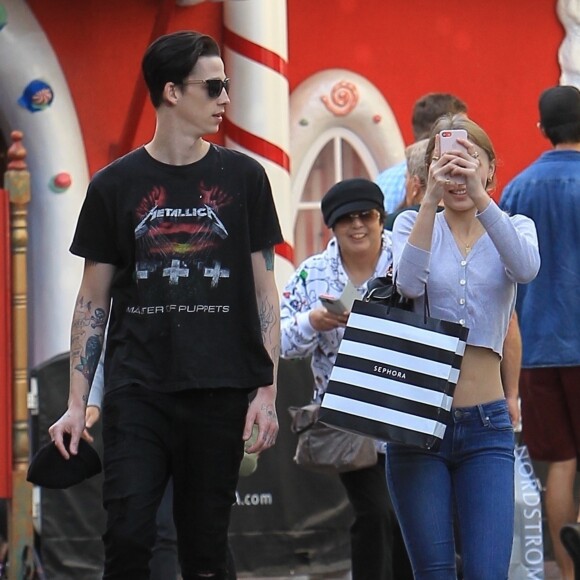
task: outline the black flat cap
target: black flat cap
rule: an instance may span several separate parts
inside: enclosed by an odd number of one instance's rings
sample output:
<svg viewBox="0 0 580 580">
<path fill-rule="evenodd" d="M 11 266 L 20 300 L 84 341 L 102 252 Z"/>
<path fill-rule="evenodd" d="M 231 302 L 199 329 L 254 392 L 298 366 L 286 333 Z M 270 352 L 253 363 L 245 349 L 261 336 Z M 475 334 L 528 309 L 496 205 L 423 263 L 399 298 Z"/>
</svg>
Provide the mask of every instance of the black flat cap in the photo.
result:
<svg viewBox="0 0 580 580">
<path fill-rule="evenodd" d="M 40 448 L 31 461 L 27 475 L 27 481 L 42 487 L 54 489 L 64 489 L 77 484 L 101 472 L 102 467 L 99 455 L 87 441 L 80 438 L 77 456 L 71 454 L 68 460 L 62 456 L 52 441 Z M 63 439 L 66 448 L 68 451 L 71 439 L 69 434 L 64 434 Z"/>
<path fill-rule="evenodd" d="M 378 185 L 368 179 L 360 178 L 353 178 L 344 180 L 333 185 L 323 197 L 321 203 L 321 208 L 325 224 L 330 228 L 333 228 L 337 220 L 341 217 L 353 212 L 370 210 L 372 209 L 383 210 L 384 204 L 384 197 L 382 191 Z"/>
</svg>

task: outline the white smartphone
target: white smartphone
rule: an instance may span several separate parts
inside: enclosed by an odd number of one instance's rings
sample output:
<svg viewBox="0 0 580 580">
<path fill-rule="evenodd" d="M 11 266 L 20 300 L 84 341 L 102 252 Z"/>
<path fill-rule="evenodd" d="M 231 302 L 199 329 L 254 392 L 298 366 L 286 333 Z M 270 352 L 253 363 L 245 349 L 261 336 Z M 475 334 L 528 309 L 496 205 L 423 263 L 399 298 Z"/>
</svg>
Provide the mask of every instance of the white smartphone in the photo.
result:
<svg viewBox="0 0 580 580">
<path fill-rule="evenodd" d="M 440 137 L 439 144 L 440 142 L 440 154 L 442 155 L 448 151 L 465 149 L 465 147 L 457 142 L 457 138 L 466 139 L 468 138 L 467 131 L 463 129 L 453 129 L 449 130 L 443 130 L 439 133 Z M 460 184 L 465 184 L 465 178 L 462 176 L 458 176 L 448 175 L 449 179 Z"/>
<path fill-rule="evenodd" d="M 326 294 L 322 294 L 318 297 L 322 304 L 327 310 L 336 314 L 341 315 L 351 310 L 354 300 L 360 298 L 358 291 L 349 279 L 340 297 L 336 297 Z"/>
</svg>

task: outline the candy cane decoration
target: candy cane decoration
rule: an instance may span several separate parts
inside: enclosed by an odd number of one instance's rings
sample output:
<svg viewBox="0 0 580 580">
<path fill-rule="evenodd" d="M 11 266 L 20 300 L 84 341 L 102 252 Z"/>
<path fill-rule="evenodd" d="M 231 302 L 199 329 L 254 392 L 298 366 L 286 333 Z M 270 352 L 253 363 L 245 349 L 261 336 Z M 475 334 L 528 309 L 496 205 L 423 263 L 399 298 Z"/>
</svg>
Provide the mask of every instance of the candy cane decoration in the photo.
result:
<svg viewBox="0 0 580 580">
<path fill-rule="evenodd" d="M 226 145 L 244 152 L 257 159 L 265 168 L 271 183 L 285 241 L 276 248 L 279 263 L 276 274 L 279 288 L 283 287 L 293 271 L 293 214 L 291 206 L 291 186 L 289 170 L 289 86 L 287 76 L 287 31 L 286 0 L 247 0 L 243 2 L 228 2 L 224 4 L 225 46 L 224 54 L 227 72 L 233 79 L 230 94 L 232 103 L 228 106 L 226 128 Z"/>
</svg>

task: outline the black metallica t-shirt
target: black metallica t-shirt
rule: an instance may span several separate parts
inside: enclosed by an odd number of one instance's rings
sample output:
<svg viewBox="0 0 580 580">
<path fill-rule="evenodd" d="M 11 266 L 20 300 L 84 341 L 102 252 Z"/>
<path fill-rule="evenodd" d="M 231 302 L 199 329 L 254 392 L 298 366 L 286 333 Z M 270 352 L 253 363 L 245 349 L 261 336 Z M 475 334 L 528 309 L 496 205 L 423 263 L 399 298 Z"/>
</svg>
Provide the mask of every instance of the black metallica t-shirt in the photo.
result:
<svg viewBox="0 0 580 580">
<path fill-rule="evenodd" d="M 227 387 L 254 388 L 272 383 L 273 365 L 263 344 L 257 309 L 251 254 L 282 242 L 282 237 L 268 179 L 261 165 L 244 154 L 211 144 L 207 154 L 198 162 L 184 166 L 173 166 L 156 161 L 142 148 L 135 150 L 98 172 L 90 183 L 71 248 L 72 253 L 93 261 L 113 264 L 118 268 L 111 288 L 112 302 L 105 364 L 106 388 L 110 390 L 129 384 L 140 384 L 154 390 L 173 391 L 185 389 Z"/>
</svg>

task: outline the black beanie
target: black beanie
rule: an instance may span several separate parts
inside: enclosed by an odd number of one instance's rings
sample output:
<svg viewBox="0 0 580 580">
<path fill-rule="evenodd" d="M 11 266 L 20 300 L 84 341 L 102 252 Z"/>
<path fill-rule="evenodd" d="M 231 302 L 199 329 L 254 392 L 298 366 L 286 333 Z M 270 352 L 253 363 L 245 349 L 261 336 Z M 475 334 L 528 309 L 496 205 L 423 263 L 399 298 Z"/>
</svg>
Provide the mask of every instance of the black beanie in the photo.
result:
<svg viewBox="0 0 580 580">
<path fill-rule="evenodd" d="M 81 438 L 79 442 L 78 455 L 71 455 L 68 460 L 63 457 L 52 441 L 40 448 L 31 461 L 27 475 L 27 481 L 42 487 L 56 489 L 64 489 L 77 484 L 101 472 L 102 468 L 99 455 L 87 441 Z M 64 447 L 69 450 L 71 436 L 66 432 L 63 436 Z"/>
</svg>

